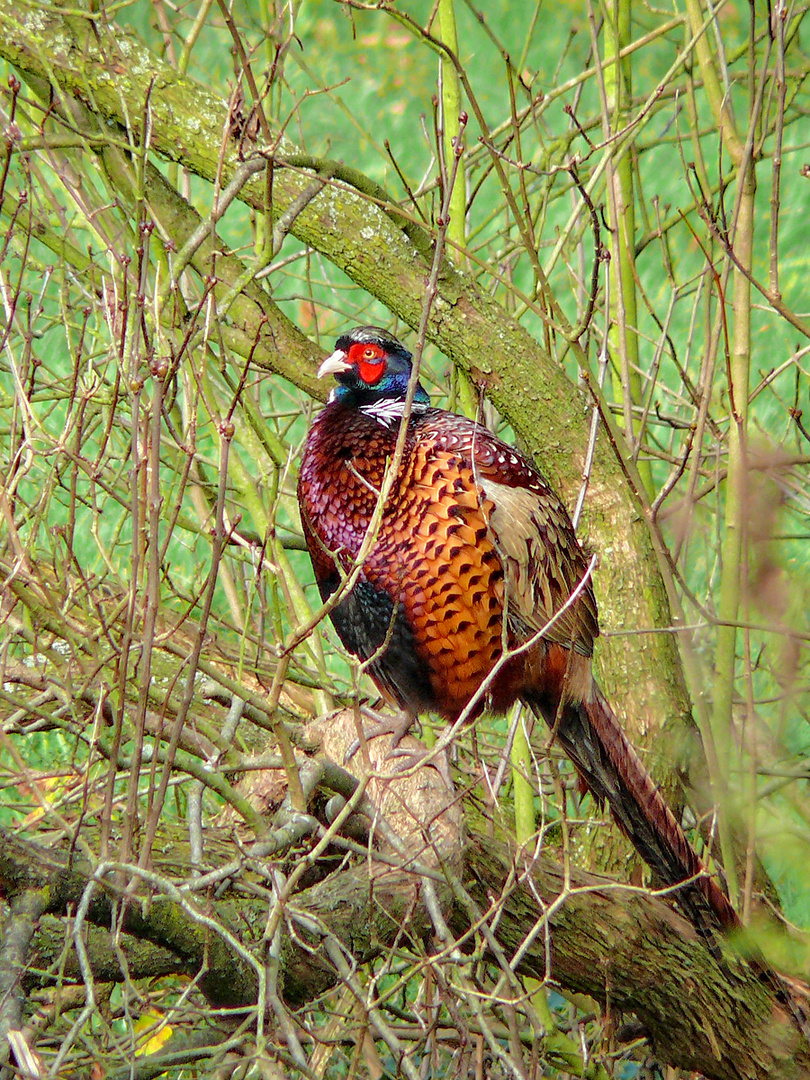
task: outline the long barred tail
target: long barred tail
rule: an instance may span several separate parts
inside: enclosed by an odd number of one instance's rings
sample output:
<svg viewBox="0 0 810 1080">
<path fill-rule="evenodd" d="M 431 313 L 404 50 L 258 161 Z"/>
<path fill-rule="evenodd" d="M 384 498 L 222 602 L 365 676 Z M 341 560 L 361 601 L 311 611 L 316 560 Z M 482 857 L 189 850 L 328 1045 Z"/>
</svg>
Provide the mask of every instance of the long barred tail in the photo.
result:
<svg viewBox="0 0 810 1080">
<path fill-rule="evenodd" d="M 712 928 L 727 930 L 741 926 L 739 918 L 725 895 L 706 870 L 660 792 L 625 735 L 619 722 L 598 687 L 594 686 L 593 700 L 585 704 L 564 706 L 560 717 L 550 716 L 546 703 L 528 702 L 554 729 L 557 740 L 597 799 L 608 804 L 618 824 L 644 860 L 667 887 L 690 881 L 674 894 L 683 911 L 700 932 L 710 936 Z"/>
<path fill-rule="evenodd" d="M 608 803 L 617 822 L 644 860 L 667 886 L 677 886 L 686 881 L 674 894 L 684 913 L 702 936 L 713 955 L 724 966 L 714 932 L 740 929 L 741 921 L 725 895 L 706 870 L 643 764 L 625 735 L 618 720 L 595 683 L 593 700 L 587 704 L 565 705 L 559 718 L 550 714 L 547 702 L 527 700 L 527 704 L 551 726 L 557 740 L 597 799 Z M 791 1015 L 806 1041 L 810 1045 L 810 1017 L 808 1013 L 806 988 L 778 974 L 752 943 L 748 941 L 749 962 Z"/>
</svg>

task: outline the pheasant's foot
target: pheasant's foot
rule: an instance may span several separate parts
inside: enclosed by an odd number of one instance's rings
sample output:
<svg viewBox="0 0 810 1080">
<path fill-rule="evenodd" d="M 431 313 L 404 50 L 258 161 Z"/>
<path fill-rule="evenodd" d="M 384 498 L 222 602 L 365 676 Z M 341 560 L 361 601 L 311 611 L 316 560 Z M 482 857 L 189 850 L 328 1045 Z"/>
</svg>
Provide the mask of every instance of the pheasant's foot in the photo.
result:
<svg viewBox="0 0 810 1080">
<path fill-rule="evenodd" d="M 394 714 L 388 714 L 385 719 L 379 720 L 379 714 L 364 709 L 360 711 L 378 720 L 374 727 L 367 730 L 362 729 L 362 735 L 355 739 L 346 752 L 343 759 L 344 766 L 352 759 L 362 744 L 380 736 L 388 735 L 392 737 L 386 757 L 393 756 L 401 741 L 408 733 L 416 722 L 416 717 L 407 710 L 401 710 Z"/>
</svg>

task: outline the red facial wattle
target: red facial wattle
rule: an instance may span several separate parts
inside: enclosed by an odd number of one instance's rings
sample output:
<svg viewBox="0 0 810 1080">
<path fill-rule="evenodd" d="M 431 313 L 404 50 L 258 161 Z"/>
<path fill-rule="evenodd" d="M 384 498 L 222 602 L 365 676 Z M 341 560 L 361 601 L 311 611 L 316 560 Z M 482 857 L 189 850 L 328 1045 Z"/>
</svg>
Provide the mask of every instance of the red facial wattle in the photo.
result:
<svg viewBox="0 0 810 1080">
<path fill-rule="evenodd" d="M 385 372 L 386 364 L 386 357 L 384 352 L 378 345 L 363 343 L 353 343 L 348 352 L 348 361 L 356 366 L 360 379 L 367 385 L 372 386 L 379 382 Z"/>
</svg>

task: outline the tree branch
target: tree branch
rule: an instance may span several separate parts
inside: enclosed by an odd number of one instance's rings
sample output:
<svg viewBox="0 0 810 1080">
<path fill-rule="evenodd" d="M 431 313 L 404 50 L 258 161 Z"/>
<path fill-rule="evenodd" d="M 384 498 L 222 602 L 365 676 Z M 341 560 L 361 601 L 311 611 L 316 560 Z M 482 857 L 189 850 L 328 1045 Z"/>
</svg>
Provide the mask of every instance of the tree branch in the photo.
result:
<svg viewBox="0 0 810 1080">
<path fill-rule="evenodd" d="M 290 1007 L 306 1004 L 342 980 L 336 956 L 351 957 L 351 970 L 371 962 L 403 936 L 417 948 L 428 944 L 433 924 L 420 897 L 425 873 L 434 882 L 442 911 L 463 951 L 484 927 L 517 972 L 602 1000 L 610 1010 L 637 1014 L 662 1060 L 722 1080 L 779 1080 L 810 1070 L 810 1051 L 771 983 L 729 947 L 720 967 L 691 926 L 661 899 L 600 876 L 566 869 L 547 855 L 518 852 L 493 822 L 467 815 L 473 825 L 461 868 L 461 809 L 439 770 L 428 766 L 397 776 L 398 759 L 387 758 L 388 738 L 369 740 L 369 761 L 357 764 L 364 796 L 359 804 L 370 820 L 379 845 L 364 862 L 341 869 L 284 901 L 285 936 L 280 958 L 283 994 Z M 144 904 L 144 889 L 126 904 L 119 926 L 136 938 L 172 951 L 178 972 L 198 975 L 200 988 L 217 1007 L 245 1007 L 257 1002 L 256 969 L 205 924 L 198 922 L 188 901 L 181 906 L 170 893 L 184 890 L 166 876 L 167 888 Z M 92 875 L 90 865 L 4 833 L 0 841 L 0 881 L 11 902 L 33 893 L 47 898 L 47 911 L 61 915 L 75 910 Z M 250 859 L 246 853 L 245 868 L 226 897 L 209 899 L 207 909 L 242 949 L 261 955 L 261 939 L 244 928 L 266 924 L 268 899 L 248 888 Z M 321 736 L 328 755 L 341 757 L 355 736 L 354 713 L 346 712 L 321 725 Z M 102 879 L 86 912 L 89 923 L 111 927 L 117 889 Z M 186 840 L 167 827 L 155 850 L 175 868 L 182 865 Z M 100 978 L 117 978 L 98 935 L 93 936 L 98 952 L 87 950 Z M 230 836 L 208 836 L 205 850 L 225 860 L 233 851 Z M 50 947 L 40 934 L 34 944 L 39 965 L 58 947 L 50 924 Z M 149 955 L 148 963 L 170 963 L 168 952 Z M 433 958 L 436 965 L 457 963 L 450 954 Z"/>
</svg>

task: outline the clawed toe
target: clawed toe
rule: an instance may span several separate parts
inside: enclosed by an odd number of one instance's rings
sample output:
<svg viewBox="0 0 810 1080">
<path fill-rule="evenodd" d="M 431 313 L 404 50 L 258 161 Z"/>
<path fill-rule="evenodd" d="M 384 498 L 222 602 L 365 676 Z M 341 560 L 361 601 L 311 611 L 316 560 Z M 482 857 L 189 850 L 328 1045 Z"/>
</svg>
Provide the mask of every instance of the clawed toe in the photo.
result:
<svg viewBox="0 0 810 1080">
<path fill-rule="evenodd" d="M 363 730 L 362 736 L 354 740 L 344 755 L 343 764 L 347 765 L 358 751 L 362 742 L 368 742 L 380 736 L 392 736 L 386 759 L 401 754 L 413 756 L 418 759 L 418 752 L 410 751 L 398 751 L 399 744 L 415 723 L 415 717 L 407 711 L 402 711 L 379 722 L 373 727 L 368 730 Z"/>
</svg>

